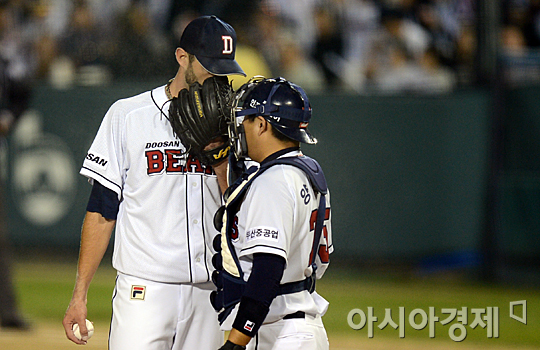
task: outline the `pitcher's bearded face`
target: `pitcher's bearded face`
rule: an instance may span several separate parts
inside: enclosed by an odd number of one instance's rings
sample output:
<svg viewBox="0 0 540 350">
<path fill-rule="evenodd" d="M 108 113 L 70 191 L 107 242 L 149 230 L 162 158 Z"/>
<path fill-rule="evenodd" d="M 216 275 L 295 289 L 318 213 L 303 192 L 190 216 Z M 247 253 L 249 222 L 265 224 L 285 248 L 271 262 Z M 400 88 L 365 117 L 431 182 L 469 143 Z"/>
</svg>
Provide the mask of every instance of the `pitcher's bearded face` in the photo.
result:
<svg viewBox="0 0 540 350">
<path fill-rule="evenodd" d="M 193 70 L 193 67 L 192 60 L 190 60 L 189 64 L 186 70 L 185 76 L 185 80 L 188 86 L 196 82 L 197 82 L 197 78 Z"/>
</svg>

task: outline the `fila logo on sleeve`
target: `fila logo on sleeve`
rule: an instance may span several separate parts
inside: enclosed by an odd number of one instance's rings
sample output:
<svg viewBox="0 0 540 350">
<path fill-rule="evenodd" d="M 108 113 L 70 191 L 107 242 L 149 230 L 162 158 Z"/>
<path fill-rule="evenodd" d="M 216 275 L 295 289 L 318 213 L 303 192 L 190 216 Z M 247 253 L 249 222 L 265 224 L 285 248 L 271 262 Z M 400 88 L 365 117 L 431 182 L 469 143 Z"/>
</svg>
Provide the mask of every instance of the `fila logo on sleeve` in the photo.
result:
<svg viewBox="0 0 540 350">
<path fill-rule="evenodd" d="M 251 332 L 253 329 L 255 325 L 255 323 L 251 321 L 247 320 L 244 326 L 244 329 L 248 331 L 249 332 Z"/>
<path fill-rule="evenodd" d="M 146 286 L 142 286 L 132 285 L 130 299 L 133 300 L 144 300 L 145 298 L 145 296 Z"/>
</svg>

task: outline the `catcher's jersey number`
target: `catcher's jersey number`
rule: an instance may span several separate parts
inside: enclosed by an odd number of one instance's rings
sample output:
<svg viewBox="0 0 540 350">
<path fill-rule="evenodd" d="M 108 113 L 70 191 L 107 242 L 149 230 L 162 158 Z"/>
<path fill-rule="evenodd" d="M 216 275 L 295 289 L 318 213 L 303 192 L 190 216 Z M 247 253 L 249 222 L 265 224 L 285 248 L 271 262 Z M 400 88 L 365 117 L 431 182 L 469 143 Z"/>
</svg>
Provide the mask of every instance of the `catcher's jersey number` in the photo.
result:
<svg viewBox="0 0 540 350">
<path fill-rule="evenodd" d="M 327 244 L 328 240 L 328 230 L 325 224 L 322 229 L 322 233 L 324 237 L 325 244 L 320 244 L 318 247 L 318 254 L 320 259 L 322 263 L 329 263 L 329 253 Z M 310 219 L 310 231 L 314 231 L 317 217 L 318 209 L 312 211 Z M 330 216 L 330 208 L 326 208 L 324 220 L 329 220 Z M 313 250 L 310 255 L 309 261 L 312 261 L 313 256 L 314 252 Z"/>
</svg>

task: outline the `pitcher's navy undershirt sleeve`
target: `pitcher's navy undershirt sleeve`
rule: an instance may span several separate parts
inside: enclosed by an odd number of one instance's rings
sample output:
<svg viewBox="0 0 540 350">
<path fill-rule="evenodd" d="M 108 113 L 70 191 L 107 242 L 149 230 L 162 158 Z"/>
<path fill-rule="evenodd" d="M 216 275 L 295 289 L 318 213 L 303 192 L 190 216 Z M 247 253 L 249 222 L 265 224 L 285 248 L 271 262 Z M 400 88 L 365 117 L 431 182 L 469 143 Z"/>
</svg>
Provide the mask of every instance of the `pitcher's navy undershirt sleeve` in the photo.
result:
<svg viewBox="0 0 540 350">
<path fill-rule="evenodd" d="M 98 181 L 94 181 L 94 183 L 88 203 L 87 207 L 87 211 L 100 213 L 103 217 L 107 219 L 116 220 L 119 208 L 119 202 L 117 193 L 100 184 Z"/>
</svg>

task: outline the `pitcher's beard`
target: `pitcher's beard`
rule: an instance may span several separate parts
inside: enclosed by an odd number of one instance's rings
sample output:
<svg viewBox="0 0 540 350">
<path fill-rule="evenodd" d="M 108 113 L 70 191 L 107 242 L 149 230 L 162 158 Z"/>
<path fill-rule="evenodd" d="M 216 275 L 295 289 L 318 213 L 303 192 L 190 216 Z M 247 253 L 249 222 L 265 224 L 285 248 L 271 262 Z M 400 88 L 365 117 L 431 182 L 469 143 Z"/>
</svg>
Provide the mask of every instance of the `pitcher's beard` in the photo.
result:
<svg viewBox="0 0 540 350">
<path fill-rule="evenodd" d="M 190 61 L 189 64 L 186 70 L 185 76 L 185 80 L 188 86 L 189 86 L 194 83 L 197 82 L 197 78 L 194 73 L 193 69 L 192 64 Z"/>
</svg>

